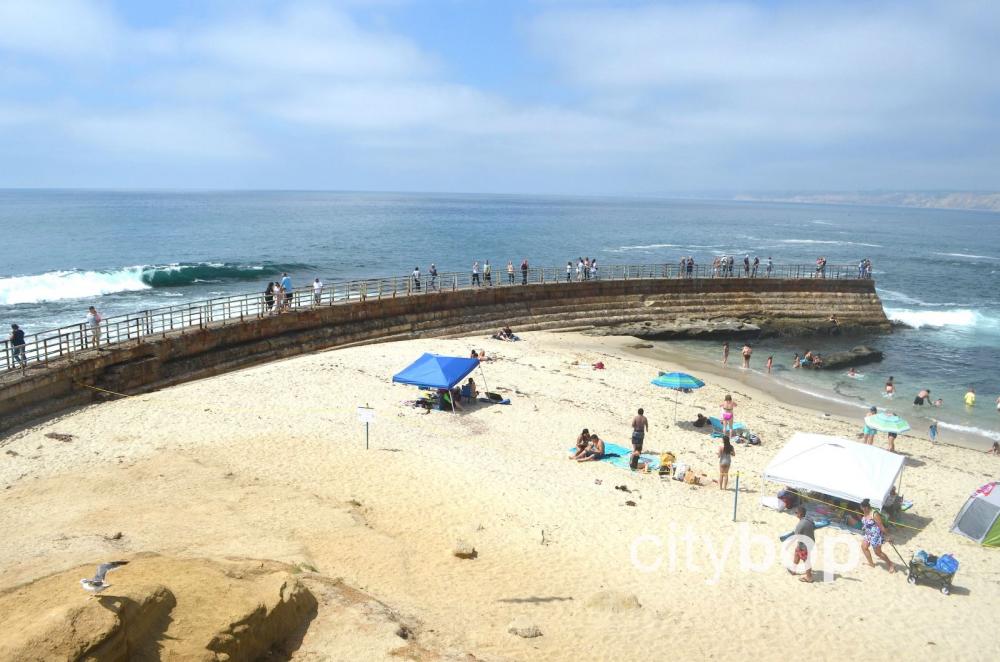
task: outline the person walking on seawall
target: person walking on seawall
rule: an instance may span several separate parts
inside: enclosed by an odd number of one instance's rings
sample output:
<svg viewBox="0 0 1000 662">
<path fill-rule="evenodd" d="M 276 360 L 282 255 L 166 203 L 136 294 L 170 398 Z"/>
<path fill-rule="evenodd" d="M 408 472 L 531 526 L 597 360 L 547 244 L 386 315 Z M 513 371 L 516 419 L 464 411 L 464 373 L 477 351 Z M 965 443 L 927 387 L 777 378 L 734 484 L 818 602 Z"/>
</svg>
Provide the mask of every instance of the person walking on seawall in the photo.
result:
<svg viewBox="0 0 1000 662">
<path fill-rule="evenodd" d="M 481 283 L 479 271 L 479 265 L 478 261 L 474 261 L 472 266 L 471 277 L 471 284 L 476 287 L 480 287 Z"/>
<path fill-rule="evenodd" d="M 748 254 L 746 254 L 743 260 L 744 268 L 744 277 L 750 277 L 750 259 Z"/>
<path fill-rule="evenodd" d="M 437 284 L 438 272 L 434 263 L 431 263 L 429 270 L 430 279 L 429 290 L 437 290 Z"/>
<path fill-rule="evenodd" d="M 566 282 L 570 282 L 572 277 L 573 267 L 572 262 L 568 261 L 567 263 L 566 270 Z"/>
<path fill-rule="evenodd" d="M 816 260 L 816 275 L 821 278 L 826 278 L 826 267 L 827 261 L 825 257 L 821 256 Z"/>
<path fill-rule="evenodd" d="M 792 535 L 808 539 L 814 547 L 815 543 L 815 523 L 810 519 L 806 517 L 806 508 L 800 505 L 796 509 L 796 513 L 799 518 Z M 797 541 L 793 564 L 793 568 L 797 568 L 799 561 L 805 562 L 805 571 L 800 581 L 807 583 L 813 582 L 812 566 L 808 559 L 809 551 L 809 544 L 801 539 Z"/>
<path fill-rule="evenodd" d="M 420 273 L 419 267 L 415 266 L 413 271 L 411 275 L 415 292 L 420 292 L 421 288 Z"/>
<path fill-rule="evenodd" d="M 506 267 L 508 278 L 509 285 L 513 285 L 515 281 L 514 278 L 514 268 L 511 261 L 509 260 Z"/>
<path fill-rule="evenodd" d="M 521 271 L 522 275 L 522 285 L 527 285 L 528 279 L 529 263 L 526 257 L 522 262 L 520 266 Z"/>
<path fill-rule="evenodd" d="M 316 305 L 320 305 L 322 296 L 323 283 L 321 281 L 319 277 L 315 278 L 313 283 L 314 301 Z"/>
<path fill-rule="evenodd" d="M 759 256 L 755 255 L 752 264 L 751 278 L 756 278 L 758 270 L 760 265 L 760 261 Z"/>
<path fill-rule="evenodd" d="M 292 283 L 291 279 L 287 273 L 283 273 L 280 284 L 284 292 L 285 299 L 284 304 L 286 309 L 290 309 L 293 302 L 293 296 L 294 296 Z"/>
<path fill-rule="evenodd" d="M 12 349 L 12 359 L 14 364 L 20 367 L 22 374 L 26 373 L 27 364 L 26 351 L 26 343 L 24 331 L 20 328 L 18 324 L 11 324 L 12 331 L 9 336 L 9 342 Z"/>
<path fill-rule="evenodd" d="M 633 449 L 640 453 L 642 452 L 645 433 L 648 431 L 649 424 L 642 408 L 638 408 L 637 414 L 633 419 L 631 424 L 632 428 L 632 436 L 631 438 Z"/>
<path fill-rule="evenodd" d="M 590 271 L 590 275 L 591 279 L 598 279 L 598 270 L 597 259 L 595 258 L 591 260 Z"/>
<path fill-rule="evenodd" d="M 767 263 L 765 272 L 767 277 L 770 278 L 772 274 L 773 270 L 773 262 L 770 256 L 767 259 Z"/>
<path fill-rule="evenodd" d="M 488 259 L 485 262 L 483 270 L 484 276 L 485 281 L 488 287 L 492 287 L 492 268 L 490 263 Z"/>
</svg>

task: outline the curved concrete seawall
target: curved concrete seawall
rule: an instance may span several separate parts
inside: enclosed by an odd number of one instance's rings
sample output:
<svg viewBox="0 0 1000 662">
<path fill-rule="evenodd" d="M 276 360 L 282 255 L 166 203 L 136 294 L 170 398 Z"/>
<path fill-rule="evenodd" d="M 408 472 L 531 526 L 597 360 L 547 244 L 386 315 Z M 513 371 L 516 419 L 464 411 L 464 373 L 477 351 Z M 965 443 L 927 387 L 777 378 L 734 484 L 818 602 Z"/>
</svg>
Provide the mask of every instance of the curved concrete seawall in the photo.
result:
<svg viewBox="0 0 1000 662">
<path fill-rule="evenodd" d="M 806 332 L 826 326 L 829 315 L 836 314 L 844 330 L 883 331 L 890 327 L 871 280 L 777 279 L 733 279 L 651 279 L 558 283 L 447 292 L 345 303 L 187 330 L 111 346 L 103 351 L 86 351 L 29 371 L 26 377 L 7 374 L 0 388 L 0 431 L 8 430 L 72 407 L 110 396 L 96 389 L 131 394 L 217 374 L 258 363 L 332 347 L 423 337 L 473 334 L 496 329 L 506 324 L 520 331 L 692 321 L 737 320 L 759 325 L 764 331 Z"/>
</svg>

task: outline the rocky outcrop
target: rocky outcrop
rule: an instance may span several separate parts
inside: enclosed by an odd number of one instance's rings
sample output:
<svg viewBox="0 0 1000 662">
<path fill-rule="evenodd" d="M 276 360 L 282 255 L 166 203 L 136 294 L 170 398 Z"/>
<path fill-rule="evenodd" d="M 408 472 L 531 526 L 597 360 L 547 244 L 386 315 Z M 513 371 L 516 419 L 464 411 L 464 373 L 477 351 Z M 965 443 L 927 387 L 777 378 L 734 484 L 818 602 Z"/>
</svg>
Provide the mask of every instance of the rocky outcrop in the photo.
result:
<svg viewBox="0 0 1000 662">
<path fill-rule="evenodd" d="M 832 370 L 858 366 L 881 361 L 884 353 L 866 346 L 857 346 L 848 351 L 840 352 L 835 352 L 828 354 L 821 354 L 823 360 L 821 365 L 817 366 L 810 364 L 806 364 L 801 367 L 808 369 Z"/>
<path fill-rule="evenodd" d="M 600 326 L 584 332 L 588 335 L 607 336 L 630 336 L 646 340 L 682 340 L 689 339 L 702 340 L 721 339 L 750 340 L 758 338 L 761 334 L 761 327 L 734 319 L 709 320 L 677 319 L 664 321 L 649 321 L 638 324 Z"/>
<path fill-rule="evenodd" d="M 287 565 L 270 561 L 179 559 L 147 554 L 134 557 L 129 565 L 108 576 L 113 585 L 94 599 L 82 590 L 77 580 L 93 573 L 95 563 L 43 578 L 0 595 L 0 611 L 5 627 L 0 634 L 0 660 L 83 660 L 95 662 L 120 662 L 167 659 L 212 661 L 258 659 L 302 630 L 315 614 L 317 601 Z"/>
</svg>

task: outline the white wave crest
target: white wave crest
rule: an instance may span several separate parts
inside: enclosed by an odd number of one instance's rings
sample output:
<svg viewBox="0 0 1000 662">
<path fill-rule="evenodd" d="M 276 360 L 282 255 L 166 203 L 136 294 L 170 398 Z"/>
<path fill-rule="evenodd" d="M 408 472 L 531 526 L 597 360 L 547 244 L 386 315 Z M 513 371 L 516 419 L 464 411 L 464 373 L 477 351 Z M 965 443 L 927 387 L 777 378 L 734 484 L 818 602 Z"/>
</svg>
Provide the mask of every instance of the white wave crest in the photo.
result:
<svg viewBox="0 0 1000 662">
<path fill-rule="evenodd" d="M 970 259 L 1000 261 L 1000 258 L 993 256 L 989 256 L 973 254 L 938 252 L 933 253 L 936 255 L 951 257 L 958 257 Z"/>
<path fill-rule="evenodd" d="M 833 222 L 824 220 L 812 220 L 811 222 L 812 224 L 825 225 L 830 226 L 835 225 Z"/>
<path fill-rule="evenodd" d="M 923 300 L 918 299 L 897 291 L 887 289 L 877 288 L 878 295 L 884 300 L 893 301 L 915 305 L 927 305 Z"/>
<path fill-rule="evenodd" d="M 615 249 L 610 249 L 610 252 L 625 252 L 635 250 L 646 250 L 662 248 L 678 248 L 682 247 L 681 245 L 668 243 L 662 243 L 658 244 L 638 245 L 622 246 Z"/>
<path fill-rule="evenodd" d="M 1000 320 L 986 316 L 975 310 L 963 308 L 962 309 L 940 310 L 886 309 L 886 313 L 890 320 L 902 323 L 914 328 L 942 328 L 946 327 L 963 328 L 1000 328 Z"/>
<path fill-rule="evenodd" d="M 134 266 L 111 272 L 81 271 L 54 271 L 38 275 L 9 277 L 0 279 L 0 305 L 8 305 L 93 297 L 118 292 L 148 290 L 151 286 L 142 280 L 146 267 Z"/>
<path fill-rule="evenodd" d="M 802 239 L 786 239 L 784 240 L 778 240 L 778 243 L 787 244 L 811 244 L 834 245 L 849 245 L 881 248 L 883 245 L 869 243 L 837 240 L 824 240 Z"/>
<path fill-rule="evenodd" d="M 973 426 L 969 426 L 949 423 L 942 421 L 938 421 L 939 427 L 954 430 L 987 438 L 996 441 L 1000 441 L 1000 432 L 980 428 Z"/>
</svg>

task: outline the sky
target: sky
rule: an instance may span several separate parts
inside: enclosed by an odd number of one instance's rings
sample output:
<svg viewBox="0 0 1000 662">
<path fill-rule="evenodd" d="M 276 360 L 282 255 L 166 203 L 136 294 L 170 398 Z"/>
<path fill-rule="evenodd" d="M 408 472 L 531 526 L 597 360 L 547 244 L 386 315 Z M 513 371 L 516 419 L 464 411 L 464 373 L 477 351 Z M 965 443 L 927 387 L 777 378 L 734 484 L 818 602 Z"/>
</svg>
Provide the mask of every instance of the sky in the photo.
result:
<svg viewBox="0 0 1000 662">
<path fill-rule="evenodd" d="M 0 0 L 0 187 L 299 189 L 614 195 L 727 192 L 883 190 L 1000 190 L 1000 3 L 987 1 L 827 2 L 612 2 L 597 0 L 160 0 Z"/>
</svg>

